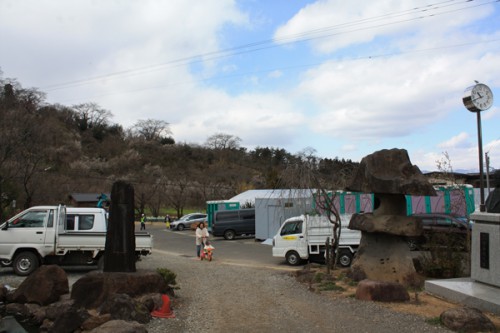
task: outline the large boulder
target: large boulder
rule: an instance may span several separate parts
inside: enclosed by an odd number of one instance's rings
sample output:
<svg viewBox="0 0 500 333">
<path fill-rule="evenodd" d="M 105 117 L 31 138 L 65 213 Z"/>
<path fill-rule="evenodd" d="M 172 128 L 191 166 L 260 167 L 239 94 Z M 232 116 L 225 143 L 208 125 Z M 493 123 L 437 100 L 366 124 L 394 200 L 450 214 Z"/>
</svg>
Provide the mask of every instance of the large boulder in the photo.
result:
<svg viewBox="0 0 500 333">
<path fill-rule="evenodd" d="M 448 328 L 452 330 L 466 333 L 483 332 L 497 332 L 495 326 L 489 318 L 484 315 L 481 311 L 475 308 L 465 307 L 458 308 L 454 308 L 444 311 L 440 316 L 441 322 Z"/>
<path fill-rule="evenodd" d="M 71 297 L 74 301 L 76 306 L 81 306 L 88 309 L 93 308 L 99 308 L 112 294 L 125 294 L 134 297 L 150 293 L 160 293 L 173 295 L 173 290 L 168 285 L 161 275 L 155 272 L 141 271 L 133 273 L 119 272 L 92 272 L 84 276 L 73 284 L 71 292 Z"/>
<path fill-rule="evenodd" d="M 409 300 L 410 298 L 408 293 L 404 286 L 398 283 L 382 281 L 377 281 L 365 279 L 360 282 L 357 287 L 356 292 L 356 299 L 363 300 L 371 301 L 390 302 L 404 302 Z"/>
<path fill-rule="evenodd" d="M 366 156 L 362 159 L 358 168 L 352 178 L 347 190 L 359 192 L 370 193 L 405 194 L 414 195 L 428 195 L 435 196 L 436 192 L 417 166 L 411 164 L 407 151 L 403 149 L 386 149 L 378 151 Z"/>
<path fill-rule="evenodd" d="M 67 276 L 64 270 L 60 267 L 56 265 L 43 265 L 26 278 L 14 292 L 10 301 L 16 303 L 35 303 L 41 305 L 47 305 L 57 301 L 63 295 L 69 293 L 69 284 Z"/>
</svg>

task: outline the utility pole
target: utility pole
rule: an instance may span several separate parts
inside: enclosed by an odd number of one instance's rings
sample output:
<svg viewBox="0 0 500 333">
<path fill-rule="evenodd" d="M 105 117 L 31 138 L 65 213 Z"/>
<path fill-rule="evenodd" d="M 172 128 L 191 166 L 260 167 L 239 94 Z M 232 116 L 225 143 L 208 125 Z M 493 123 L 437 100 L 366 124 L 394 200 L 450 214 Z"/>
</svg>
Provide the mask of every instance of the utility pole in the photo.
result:
<svg viewBox="0 0 500 333">
<path fill-rule="evenodd" d="M 490 190 L 489 173 L 490 168 L 489 165 L 489 159 L 488 152 L 485 153 L 486 172 L 486 177 L 487 189 L 487 193 L 489 196 Z"/>
</svg>

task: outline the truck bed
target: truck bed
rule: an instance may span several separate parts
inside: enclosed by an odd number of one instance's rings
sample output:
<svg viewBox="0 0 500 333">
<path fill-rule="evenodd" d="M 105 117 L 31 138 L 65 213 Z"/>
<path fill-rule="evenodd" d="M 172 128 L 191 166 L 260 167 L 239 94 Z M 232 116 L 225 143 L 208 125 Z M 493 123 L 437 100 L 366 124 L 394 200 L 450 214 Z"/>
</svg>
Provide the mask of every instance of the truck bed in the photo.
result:
<svg viewBox="0 0 500 333">
<path fill-rule="evenodd" d="M 308 222 L 307 232 L 310 245 L 324 245 L 328 236 L 331 240 L 333 236 L 333 224 L 330 223 L 328 219 L 322 216 L 310 216 Z M 348 244 L 350 245 L 355 244 L 359 244 L 361 236 L 361 232 L 357 230 L 352 230 L 347 227 L 350 219 L 350 215 L 341 216 L 342 221 L 341 226 L 340 245 Z"/>
<path fill-rule="evenodd" d="M 57 253 L 60 254 L 70 251 L 80 250 L 85 251 L 102 251 L 105 249 L 106 237 L 106 232 L 90 232 L 74 231 L 72 232 L 66 232 L 59 235 L 58 247 L 57 248 Z M 153 245 L 153 239 L 152 235 L 146 232 L 139 232 L 135 234 L 136 246 L 136 252 L 142 252 L 143 254 L 147 254 L 151 253 Z"/>
</svg>

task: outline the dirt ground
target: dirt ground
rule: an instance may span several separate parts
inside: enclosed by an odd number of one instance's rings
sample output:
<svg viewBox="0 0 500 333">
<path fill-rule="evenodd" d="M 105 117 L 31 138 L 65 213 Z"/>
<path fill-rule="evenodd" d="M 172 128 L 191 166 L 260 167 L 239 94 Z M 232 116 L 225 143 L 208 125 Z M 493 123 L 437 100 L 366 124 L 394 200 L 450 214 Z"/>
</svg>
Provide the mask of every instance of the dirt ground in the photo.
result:
<svg viewBox="0 0 500 333">
<path fill-rule="evenodd" d="M 314 267 L 314 266 L 310 268 L 311 273 L 307 274 L 305 269 L 298 274 L 297 279 L 303 283 L 308 284 L 311 291 L 325 294 L 332 298 L 355 297 L 356 291 L 356 283 L 347 277 L 347 269 L 338 269 L 330 272 L 330 277 L 326 273 L 326 269 L 324 266 Z M 421 290 L 416 292 L 410 291 L 410 301 L 402 303 L 390 302 L 386 303 L 381 301 L 380 305 L 391 309 L 394 311 L 419 315 L 425 318 L 429 321 L 439 323 L 439 318 L 441 313 L 448 309 L 463 306 L 462 304 L 457 304 L 435 296 Z M 494 324 L 500 332 L 500 316 L 490 313 L 483 313 L 494 323 Z"/>
</svg>

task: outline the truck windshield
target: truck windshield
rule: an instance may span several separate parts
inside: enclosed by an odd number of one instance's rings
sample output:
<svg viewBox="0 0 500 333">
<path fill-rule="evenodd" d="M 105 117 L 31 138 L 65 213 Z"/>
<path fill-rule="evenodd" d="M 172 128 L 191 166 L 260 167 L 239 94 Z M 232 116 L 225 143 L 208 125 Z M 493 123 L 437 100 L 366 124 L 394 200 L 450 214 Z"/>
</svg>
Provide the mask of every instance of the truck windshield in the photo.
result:
<svg viewBox="0 0 500 333">
<path fill-rule="evenodd" d="M 44 223 L 47 215 L 47 211 L 31 211 L 14 220 L 9 223 L 9 228 L 27 228 L 44 227 Z"/>
<path fill-rule="evenodd" d="M 294 222 L 289 222 L 283 226 L 283 227 L 280 234 L 282 235 L 286 235 L 302 233 L 302 221 L 292 221 Z"/>
</svg>

